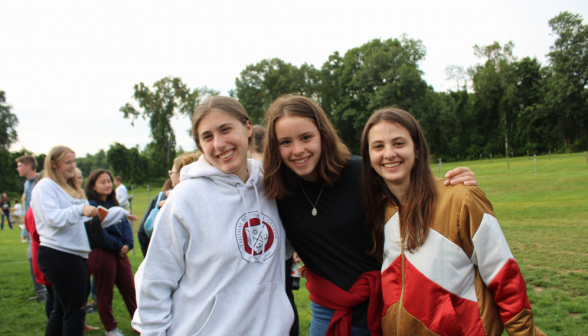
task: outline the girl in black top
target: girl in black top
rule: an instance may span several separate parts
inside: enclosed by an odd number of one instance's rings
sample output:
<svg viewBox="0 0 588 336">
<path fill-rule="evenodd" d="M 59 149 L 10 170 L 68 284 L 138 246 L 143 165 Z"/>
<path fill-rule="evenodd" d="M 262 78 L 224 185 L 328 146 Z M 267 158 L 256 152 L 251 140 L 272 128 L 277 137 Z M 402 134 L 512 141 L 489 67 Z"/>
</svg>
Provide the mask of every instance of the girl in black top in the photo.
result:
<svg viewBox="0 0 588 336">
<path fill-rule="evenodd" d="M 361 196 L 362 186 L 362 163 L 360 158 L 351 154 L 339 137 L 324 111 L 312 100 L 302 96 L 286 95 L 273 102 L 266 115 L 268 134 L 265 144 L 264 157 L 265 187 L 269 198 L 276 198 L 281 218 L 289 240 L 309 270 L 347 292 L 363 274 L 380 270 L 382 264 L 369 254 L 373 247 L 373 241 L 366 225 Z M 312 314 L 310 336 L 325 335 L 335 310 L 311 302 Z M 352 335 L 369 335 L 368 322 L 369 300 L 351 308 Z M 468 168 L 458 168 L 445 175 L 453 179 L 445 184 L 464 183 L 468 185 L 477 185 L 474 175 Z"/>
</svg>

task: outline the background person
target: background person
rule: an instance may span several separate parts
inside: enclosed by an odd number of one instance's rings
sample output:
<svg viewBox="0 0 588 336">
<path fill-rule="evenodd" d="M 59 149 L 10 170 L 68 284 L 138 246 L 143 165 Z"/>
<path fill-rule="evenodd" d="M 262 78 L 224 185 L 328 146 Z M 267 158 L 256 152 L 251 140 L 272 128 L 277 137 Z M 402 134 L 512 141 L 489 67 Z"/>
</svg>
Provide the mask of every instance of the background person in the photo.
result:
<svg viewBox="0 0 588 336">
<path fill-rule="evenodd" d="M 75 153 L 66 146 L 58 146 L 52 148 L 47 156 L 44 169 L 45 178 L 40 181 L 33 192 L 33 210 L 37 231 L 40 237 L 40 245 L 38 255 L 39 268 L 53 286 L 55 303 L 44 334 L 49 336 L 74 335 L 83 335 L 85 315 L 85 310 L 79 308 L 85 306 L 87 275 L 87 257 L 90 249 L 85 229 L 83 223 L 87 218 L 97 216 L 96 207 L 89 206 L 84 194 L 75 178 Z"/>
<path fill-rule="evenodd" d="M 32 198 L 32 191 L 37 181 L 36 174 L 37 163 L 34 157 L 30 155 L 25 155 L 16 159 L 17 165 L 17 171 L 19 176 L 27 178 L 24 184 L 24 212 L 26 213 L 30 206 Z M 40 302 L 45 302 L 47 298 L 47 291 L 45 287 L 37 282 L 33 271 L 32 252 L 32 248 L 30 236 L 25 226 L 20 235 L 28 242 L 27 257 L 29 264 L 29 269 L 34 291 L 37 293 L 37 300 Z"/>
<path fill-rule="evenodd" d="M 169 177 L 164 183 L 162 187 L 161 192 L 166 192 L 173 189 L 171 180 Z"/>
<path fill-rule="evenodd" d="M 57 146 L 52 148 L 46 158 L 44 170 L 44 177 L 35 187 L 32 193 L 32 207 L 36 226 L 40 241 L 38 256 L 39 268 L 53 286 L 55 303 L 44 334 L 50 336 L 59 336 L 84 335 L 85 306 L 87 295 L 87 279 L 88 275 L 87 260 L 90 248 L 84 222 L 98 215 L 97 209 L 89 204 L 75 177 L 75 153 L 70 148 L 63 146 Z M 119 208 L 120 212 L 111 210 L 102 223 L 102 227 L 107 227 L 118 222 L 117 217 L 123 209 Z"/>
<path fill-rule="evenodd" d="M 13 202 L 14 203 L 13 210 L 13 216 L 16 223 L 20 222 L 20 219 L 24 217 L 22 206 L 18 199 L 14 199 Z"/>
<path fill-rule="evenodd" d="M 144 224 L 152 210 L 157 206 L 162 207 L 168 197 L 169 193 L 180 181 L 180 172 L 184 166 L 186 166 L 198 160 L 202 154 L 198 149 L 195 153 L 184 153 L 174 159 L 172 167 L 168 173 L 170 178 L 164 184 L 162 191 L 161 198 L 159 198 L 159 194 L 155 195 L 148 207 L 141 221 L 137 234 L 143 256 L 146 257 L 151 238 L 145 233 Z M 168 181 L 170 181 L 169 186 L 171 186 L 170 188 L 166 187 Z M 160 200 L 160 204 L 157 204 L 158 197 Z"/>
<path fill-rule="evenodd" d="M 375 244 L 373 252 L 382 262 L 382 288 L 386 313 L 382 321 L 383 335 L 439 334 L 444 335 L 501 335 L 505 327 L 509 335 L 545 335 L 534 326 L 532 311 L 526 291 L 526 285 L 493 212 L 491 203 L 479 188 L 463 186 L 445 187 L 442 179 L 435 179 L 429 164 L 429 149 L 418 121 L 407 112 L 396 108 L 388 108 L 374 112 L 365 126 L 362 138 L 362 152 L 364 175 L 363 191 L 369 225 Z"/>
<path fill-rule="evenodd" d="M 118 202 L 119 206 L 124 207 L 122 208 L 127 209 L 128 202 L 127 198 L 128 194 L 128 190 L 124 184 L 122 184 L 122 179 L 119 175 L 114 178 L 114 182 L 117 187 L 116 190 L 116 198 Z"/>
<path fill-rule="evenodd" d="M 41 271 L 38 264 L 38 252 L 40 245 L 40 239 L 37 231 L 32 208 L 29 208 L 26 214 L 24 222 L 28 232 L 30 233 L 32 250 L 33 271 L 37 282 L 45 286 L 47 293 L 47 299 L 45 305 L 46 316 L 49 319 L 54 306 L 54 295 L 53 288 L 48 280 Z M 84 332 L 88 332 L 99 329 L 94 327 L 84 324 Z M 38 182 L 42 178 L 43 172 L 42 170 L 36 177 Z"/>
<path fill-rule="evenodd" d="M 75 170 L 75 178 L 77 179 L 79 186 L 83 188 L 83 175 L 80 169 L 76 167 Z"/>
<path fill-rule="evenodd" d="M 10 228 L 11 229 L 13 229 L 12 224 L 10 220 L 10 210 L 11 206 L 10 201 L 6 194 L 2 193 L 0 196 L 1 221 L 0 228 L 1 229 L 3 230 L 5 216 L 7 221 Z"/>
<path fill-rule="evenodd" d="M 117 322 L 113 316 L 112 303 L 115 284 L 122 297 L 131 318 L 137 308 L 133 272 L 127 253 L 133 248 L 134 242 L 133 231 L 130 223 L 125 217 L 131 220 L 137 220 L 137 217 L 125 211 L 118 216 L 119 222 L 103 230 L 106 241 L 106 245 L 92 250 L 89 254 L 88 264 L 95 279 L 97 290 L 97 307 L 100 318 L 106 330 L 106 336 L 119 336 L 124 334 L 117 327 Z M 118 206 L 117 196 L 112 185 L 112 175 L 108 170 L 98 169 L 88 175 L 85 187 L 85 193 L 90 205 L 97 207 L 100 206 L 110 209 Z"/>
<path fill-rule="evenodd" d="M 263 142 L 266 136 L 267 132 L 266 128 L 260 125 L 253 125 L 253 131 L 252 140 L 249 145 L 249 151 L 251 158 L 261 163 L 261 161 L 263 158 Z"/>
</svg>

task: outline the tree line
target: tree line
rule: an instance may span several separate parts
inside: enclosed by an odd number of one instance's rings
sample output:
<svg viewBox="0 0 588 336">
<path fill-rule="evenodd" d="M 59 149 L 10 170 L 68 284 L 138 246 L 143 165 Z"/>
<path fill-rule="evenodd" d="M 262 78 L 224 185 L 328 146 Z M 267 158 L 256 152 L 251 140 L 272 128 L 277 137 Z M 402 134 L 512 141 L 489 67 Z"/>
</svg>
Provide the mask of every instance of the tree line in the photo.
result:
<svg viewBox="0 0 588 336">
<path fill-rule="evenodd" d="M 359 153 L 361 134 L 366 121 L 375 110 L 388 106 L 401 108 L 413 114 L 421 123 L 434 157 L 449 161 L 463 160 L 480 155 L 498 157 L 555 152 L 571 152 L 587 150 L 588 94 L 588 28 L 581 15 L 564 12 L 547 21 L 557 39 L 547 55 L 548 64 L 542 64 L 535 58 L 515 56 L 513 41 L 472 47 L 480 62 L 468 68 L 452 65 L 446 68 L 447 79 L 455 83 L 455 87 L 445 92 L 438 92 L 424 80 L 421 65 L 426 56 L 426 48 L 422 41 L 404 36 L 392 39 L 375 39 L 341 54 L 335 51 L 319 68 L 305 63 L 298 67 L 278 58 L 266 59 L 246 67 L 235 80 L 235 88 L 228 93 L 243 104 L 254 124 L 262 124 L 265 112 L 273 100 L 285 94 L 305 95 L 317 101 L 329 116 L 343 140 L 355 155 Z M 177 153 L 175 133 L 171 125 L 171 117 L 185 115 L 190 116 L 201 101 L 220 92 L 204 87 L 192 89 L 178 77 L 165 77 L 150 86 L 141 83 L 134 85 L 133 102 L 120 107 L 121 113 L 133 123 L 137 118 L 149 119 L 151 141 L 143 150 L 114 143 L 105 151 L 77 159 L 77 164 L 85 175 L 97 168 L 110 169 L 129 183 L 136 185 L 163 181 Z M 0 125 L 0 190 L 15 184 L 15 173 L 4 174 L 7 169 L 13 171 L 15 153 L 7 153 L 10 144 L 16 140 L 15 126 L 18 121 L 5 102 L 4 93 L 0 91 L 1 120 Z"/>
</svg>

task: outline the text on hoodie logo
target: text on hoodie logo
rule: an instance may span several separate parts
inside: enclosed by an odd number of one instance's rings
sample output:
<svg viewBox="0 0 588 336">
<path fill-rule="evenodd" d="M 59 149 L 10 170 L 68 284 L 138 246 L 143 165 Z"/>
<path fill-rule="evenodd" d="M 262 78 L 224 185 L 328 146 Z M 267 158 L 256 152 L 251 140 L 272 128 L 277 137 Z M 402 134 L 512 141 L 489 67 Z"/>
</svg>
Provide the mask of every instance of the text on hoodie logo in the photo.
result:
<svg viewBox="0 0 588 336">
<path fill-rule="evenodd" d="M 279 232 L 276 227 L 271 218 L 261 212 L 261 221 L 257 211 L 249 213 L 249 217 L 245 214 L 238 219 L 236 227 L 236 236 L 239 249 L 244 260 L 248 262 L 255 262 L 260 263 L 268 259 L 274 255 L 279 243 Z"/>
</svg>

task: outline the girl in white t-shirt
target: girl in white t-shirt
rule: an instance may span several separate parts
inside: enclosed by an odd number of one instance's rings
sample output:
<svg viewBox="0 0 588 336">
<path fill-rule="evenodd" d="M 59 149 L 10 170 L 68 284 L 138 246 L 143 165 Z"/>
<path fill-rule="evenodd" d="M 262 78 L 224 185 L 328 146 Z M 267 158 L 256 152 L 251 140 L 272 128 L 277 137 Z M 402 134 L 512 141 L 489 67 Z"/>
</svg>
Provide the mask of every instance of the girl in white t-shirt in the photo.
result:
<svg viewBox="0 0 588 336">
<path fill-rule="evenodd" d="M 18 199 L 14 199 L 14 205 L 13 209 L 14 211 L 12 214 L 15 219 L 15 222 L 19 222 L 20 220 L 23 216 L 22 210 L 22 206 L 19 202 Z"/>
</svg>

